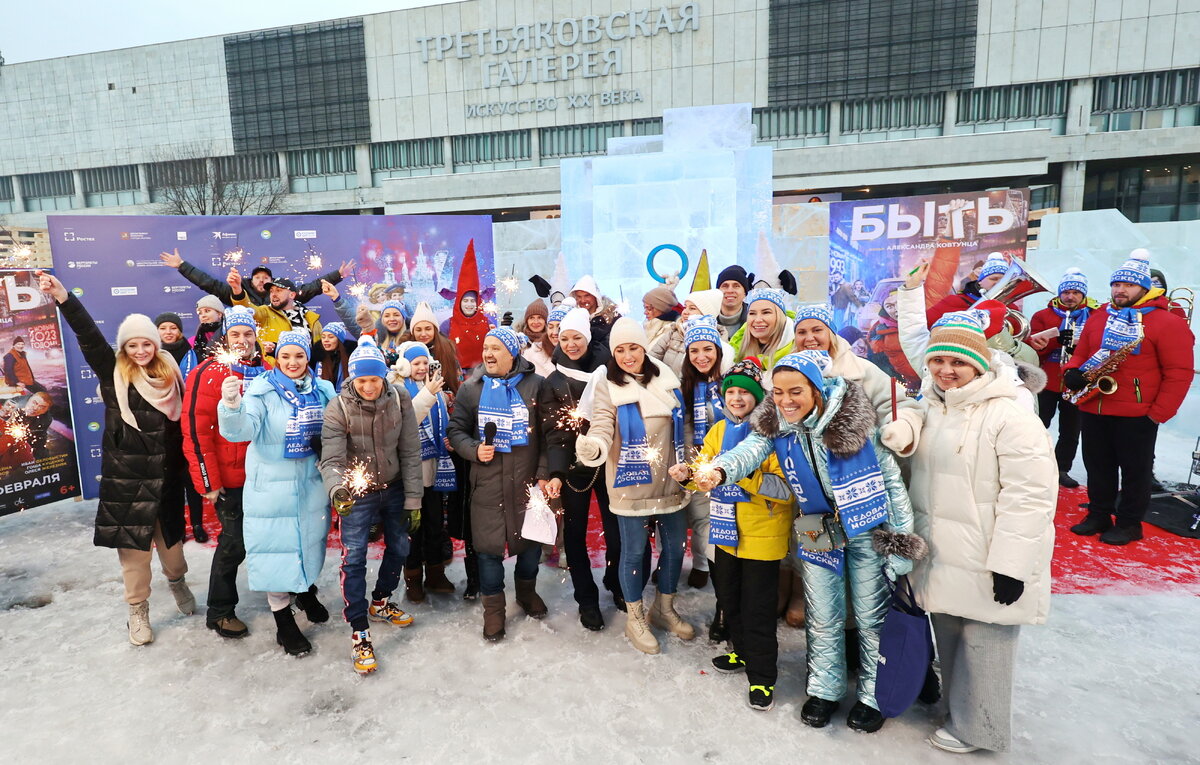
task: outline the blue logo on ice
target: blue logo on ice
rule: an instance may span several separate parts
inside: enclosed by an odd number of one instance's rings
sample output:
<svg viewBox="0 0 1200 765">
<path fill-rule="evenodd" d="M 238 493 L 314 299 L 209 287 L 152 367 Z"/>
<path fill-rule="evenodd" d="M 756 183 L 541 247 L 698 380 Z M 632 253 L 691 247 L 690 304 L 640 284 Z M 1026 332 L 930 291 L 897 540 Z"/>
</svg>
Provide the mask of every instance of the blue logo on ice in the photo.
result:
<svg viewBox="0 0 1200 765">
<path fill-rule="evenodd" d="M 659 283 L 666 284 L 666 278 L 660 275 L 655 268 L 655 258 L 660 251 L 666 250 L 674 252 L 680 257 L 681 262 L 678 276 L 681 281 L 687 273 L 689 266 L 688 257 L 682 248 L 673 244 L 661 244 L 652 249 L 647 257 L 646 266 L 649 273 Z"/>
</svg>

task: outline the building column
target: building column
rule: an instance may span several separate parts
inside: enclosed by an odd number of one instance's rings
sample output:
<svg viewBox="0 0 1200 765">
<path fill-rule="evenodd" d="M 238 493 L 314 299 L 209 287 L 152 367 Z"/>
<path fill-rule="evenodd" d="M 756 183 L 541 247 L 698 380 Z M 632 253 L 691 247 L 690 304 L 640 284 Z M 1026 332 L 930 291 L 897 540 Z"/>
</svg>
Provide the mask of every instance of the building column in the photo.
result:
<svg viewBox="0 0 1200 765">
<path fill-rule="evenodd" d="M 355 161 L 357 180 L 357 186 L 360 188 L 371 188 L 373 185 L 370 148 L 369 144 L 355 144 Z"/>
<path fill-rule="evenodd" d="M 83 182 L 81 170 L 72 170 L 72 175 L 74 194 L 74 209 L 86 209 L 86 199 L 83 188 Z"/>
<path fill-rule="evenodd" d="M 1089 133 L 1092 113 L 1093 89 L 1094 82 L 1091 78 L 1072 81 L 1068 90 L 1065 132 L 1066 135 L 1082 135 Z"/>
<path fill-rule="evenodd" d="M 13 174 L 11 178 L 13 193 L 13 213 L 20 213 L 27 212 L 24 201 L 22 184 L 20 175 Z"/>
<path fill-rule="evenodd" d="M 944 92 L 944 104 L 942 124 L 942 135 L 947 136 L 954 135 L 957 117 L 957 110 L 958 90 L 952 90 Z"/>
<path fill-rule="evenodd" d="M 540 135 L 540 129 L 536 128 L 530 128 L 531 140 L 531 160 L 534 166 L 541 166 L 541 160 Z"/>
<path fill-rule="evenodd" d="M 1062 168 L 1060 184 L 1060 202 L 1059 206 L 1060 212 L 1077 212 L 1082 210 L 1086 173 L 1086 161 L 1068 161 L 1061 164 Z"/>
<path fill-rule="evenodd" d="M 829 103 L 828 124 L 828 143 L 832 145 L 840 142 L 841 102 L 835 101 Z"/>
<path fill-rule="evenodd" d="M 151 203 L 148 165 L 144 164 L 137 164 L 138 182 L 139 186 L 138 193 L 138 204 L 146 205 Z"/>
<path fill-rule="evenodd" d="M 454 173 L 453 142 L 451 136 L 443 136 L 443 143 L 444 168 L 446 173 Z"/>
<path fill-rule="evenodd" d="M 286 150 L 277 152 L 279 180 L 285 193 L 290 192 L 290 177 Z"/>
</svg>

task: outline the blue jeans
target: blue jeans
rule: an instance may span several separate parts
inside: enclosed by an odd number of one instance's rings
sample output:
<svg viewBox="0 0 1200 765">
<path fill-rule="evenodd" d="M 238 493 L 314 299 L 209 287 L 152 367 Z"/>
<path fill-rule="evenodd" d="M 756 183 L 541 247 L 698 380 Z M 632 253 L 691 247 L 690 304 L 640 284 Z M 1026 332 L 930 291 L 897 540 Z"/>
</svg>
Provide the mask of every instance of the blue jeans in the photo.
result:
<svg viewBox="0 0 1200 765">
<path fill-rule="evenodd" d="M 481 594 L 486 596 L 500 594 L 504 589 L 504 571 L 503 566 L 504 556 L 478 552 L 478 562 Z M 537 576 L 542 545 L 530 543 L 526 550 L 516 555 L 514 575 L 516 580 L 535 580 Z"/>
<path fill-rule="evenodd" d="M 650 567 L 643 562 L 649 534 L 649 524 L 652 519 L 656 521 L 660 552 L 658 591 L 664 594 L 675 594 L 679 580 L 686 542 L 687 522 L 685 510 L 681 509 L 671 513 L 652 516 L 617 516 L 621 540 L 621 555 L 619 576 L 624 597 L 629 602 L 640 602 L 645 585 L 650 575 Z"/>
<path fill-rule="evenodd" d="M 385 549 L 373 595 L 376 599 L 389 597 L 399 584 L 403 571 L 404 562 L 409 550 L 409 514 L 404 509 L 404 494 L 402 486 L 398 484 L 384 490 L 370 493 L 356 500 L 350 514 L 340 519 L 339 528 L 342 548 L 341 578 L 344 604 L 344 617 L 356 632 L 368 628 L 368 604 L 366 598 L 366 561 L 370 528 L 377 523 L 383 523 Z"/>
</svg>

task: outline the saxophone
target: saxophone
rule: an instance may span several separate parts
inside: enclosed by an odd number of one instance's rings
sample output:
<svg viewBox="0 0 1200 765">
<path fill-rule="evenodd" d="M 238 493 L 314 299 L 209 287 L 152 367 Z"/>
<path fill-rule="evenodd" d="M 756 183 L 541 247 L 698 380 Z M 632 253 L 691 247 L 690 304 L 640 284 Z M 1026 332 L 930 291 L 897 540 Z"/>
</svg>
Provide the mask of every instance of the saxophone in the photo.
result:
<svg viewBox="0 0 1200 765">
<path fill-rule="evenodd" d="M 1143 340 L 1144 332 L 1141 317 L 1139 316 L 1135 337 L 1129 342 L 1112 353 L 1095 369 L 1083 373 L 1086 380 L 1085 386 L 1078 391 L 1063 391 L 1062 395 L 1064 400 L 1077 406 L 1091 400 L 1099 395 L 1110 395 L 1118 389 L 1118 382 L 1111 376 Z"/>
</svg>

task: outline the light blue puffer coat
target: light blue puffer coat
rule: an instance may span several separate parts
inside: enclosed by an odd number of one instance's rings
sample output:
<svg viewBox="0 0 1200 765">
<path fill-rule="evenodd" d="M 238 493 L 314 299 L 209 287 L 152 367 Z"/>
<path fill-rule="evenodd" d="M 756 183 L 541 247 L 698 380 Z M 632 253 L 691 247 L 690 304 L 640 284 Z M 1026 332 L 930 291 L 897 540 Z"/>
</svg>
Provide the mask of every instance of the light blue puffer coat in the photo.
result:
<svg viewBox="0 0 1200 765">
<path fill-rule="evenodd" d="M 726 472 L 727 483 L 740 480 L 754 471 L 774 452 L 775 439 L 798 434 L 828 496 L 833 497 L 828 469 L 830 451 L 847 456 L 856 454 L 868 443 L 874 450 L 888 495 L 888 521 L 882 527 L 889 550 L 917 553 L 925 546 L 912 535 L 913 512 L 895 457 L 879 441 L 875 409 L 860 386 L 841 378 L 828 378 L 825 412 L 818 418 L 815 412 L 799 425 L 788 424 L 768 396 L 752 415 L 752 432 L 739 446 L 713 461 Z M 879 635 L 890 597 L 883 569 L 888 556 L 876 551 L 875 534 L 864 533 L 848 541 L 845 550 L 845 579 L 821 566 L 802 560 L 802 571 L 805 586 L 808 694 L 830 701 L 841 700 L 848 686 L 845 653 L 846 600 L 847 580 L 858 627 L 860 662 L 857 687 L 858 701 L 877 709 L 874 691 L 879 657 Z M 899 573 L 912 567 L 909 563 Z"/>
<path fill-rule="evenodd" d="M 251 590 L 267 592 L 305 592 L 317 579 L 323 566 L 330 523 L 329 501 L 318 469 L 316 455 L 298 459 L 284 459 L 284 433 L 292 408 L 275 390 L 263 374 L 250 382 L 237 409 L 229 410 L 223 401 L 218 406 L 219 429 L 222 436 L 233 442 L 250 442 L 246 457 L 246 480 L 243 497 L 244 519 L 243 530 L 249 586 Z M 337 394 L 329 381 L 315 380 L 323 404 L 327 405 Z"/>
</svg>

